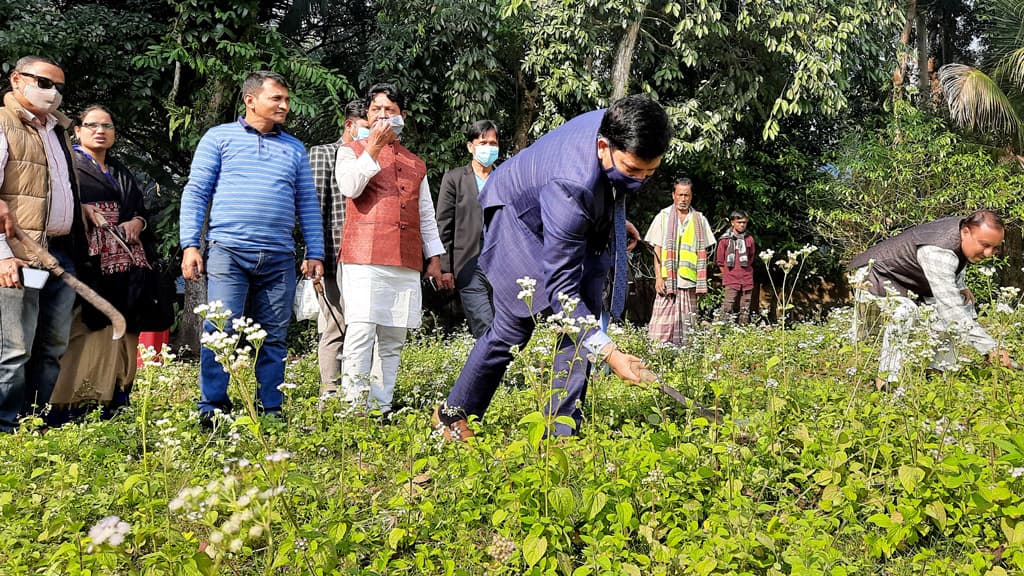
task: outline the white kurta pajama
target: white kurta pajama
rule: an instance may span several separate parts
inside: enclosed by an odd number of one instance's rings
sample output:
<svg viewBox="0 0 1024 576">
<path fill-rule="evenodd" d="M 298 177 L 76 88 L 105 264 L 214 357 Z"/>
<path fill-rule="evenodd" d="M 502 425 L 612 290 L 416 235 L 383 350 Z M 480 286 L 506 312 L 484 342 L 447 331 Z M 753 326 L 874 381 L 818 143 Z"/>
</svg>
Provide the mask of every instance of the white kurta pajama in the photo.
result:
<svg viewBox="0 0 1024 576">
<path fill-rule="evenodd" d="M 400 356 L 408 330 L 418 328 L 422 320 L 421 273 L 416 270 L 399 266 L 364 264 L 342 264 L 342 294 L 347 325 L 343 355 L 342 395 L 344 399 L 356 406 L 388 412 L 391 408 Z M 341 147 L 338 151 L 335 173 L 340 192 L 346 197 L 358 198 L 372 177 L 380 171 L 380 165 L 365 152 L 357 157 L 351 148 Z M 427 259 L 445 253 L 439 234 L 428 182 L 424 176 L 419 189 L 419 223 L 423 255 Z M 381 361 L 382 381 L 370 375 L 375 337 Z"/>
</svg>

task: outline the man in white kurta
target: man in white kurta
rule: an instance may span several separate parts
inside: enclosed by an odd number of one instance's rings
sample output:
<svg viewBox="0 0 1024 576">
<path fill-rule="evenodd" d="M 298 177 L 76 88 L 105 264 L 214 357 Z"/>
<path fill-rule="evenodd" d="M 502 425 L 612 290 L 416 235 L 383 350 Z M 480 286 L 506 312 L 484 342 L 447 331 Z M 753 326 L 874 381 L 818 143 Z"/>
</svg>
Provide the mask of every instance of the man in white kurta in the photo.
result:
<svg viewBox="0 0 1024 576">
<path fill-rule="evenodd" d="M 445 252 L 438 233 L 425 165 L 397 141 L 403 121 L 403 98 L 394 86 L 379 83 L 369 90 L 368 117 L 371 127 L 370 138 L 342 146 L 338 151 L 335 173 L 339 190 L 347 198 L 346 219 L 341 239 L 342 291 L 347 323 L 343 357 L 342 396 L 359 411 L 370 410 L 390 412 L 401 352 L 408 330 L 418 328 L 422 319 L 421 271 L 423 259 L 427 259 L 426 275 L 440 288 L 444 288 L 440 266 L 440 255 Z M 381 361 L 382 381 L 370 375 L 375 337 Z"/>
</svg>

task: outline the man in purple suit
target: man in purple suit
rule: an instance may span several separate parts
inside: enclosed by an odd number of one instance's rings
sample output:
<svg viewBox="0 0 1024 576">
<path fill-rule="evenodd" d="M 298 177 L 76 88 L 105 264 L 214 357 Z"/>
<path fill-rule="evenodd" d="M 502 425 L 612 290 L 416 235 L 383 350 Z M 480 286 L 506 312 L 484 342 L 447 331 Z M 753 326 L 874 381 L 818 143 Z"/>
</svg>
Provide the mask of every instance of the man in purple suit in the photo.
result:
<svg viewBox="0 0 1024 576">
<path fill-rule="evenodd" d="M 580 115 L 545 136 L 494 171 L 480 197 L 485 219 L 485 240 L 478 262 L 493 287 L 495 315 L 491 328 L 479 338 L 444 405 L 434 410 L 434 426 L 447 438 L 464 440 L 473 434 L 465 420 L 470 416 L 482 417 L 513 357 L 512 348 L 527 344 L 537 318 L 559 313 L 582 322 L 588 327 L 575 336 L 562 335 L 553 367 L 555 393 L 546 408 L 548 414 L 570 417 L 575 426 L 562 417 L 549 434 L 572 435 L 579 429 L 591 358 L 605 363 L 623 380 L 638 382 L 645 367 L 637 357 L 620 352 L 605 332 L 595 327 L 601 312 L 602 291 L 614 254 L 617 267 L 612 312 L 620 312 L 624 296 L 626 233 L 636 240 L 637 230 L 625 222 L 625 202 L 657 169 L 673 135 L 667 114 L 659 104 L 644 96 L 630 96 L 614 102 L 609 108 Z M 536 282 L 532 297 L 520 299 L 520 279 L 529 277 Z M 563 303 L 578 300 L 571 312 Z"/>
</svg>

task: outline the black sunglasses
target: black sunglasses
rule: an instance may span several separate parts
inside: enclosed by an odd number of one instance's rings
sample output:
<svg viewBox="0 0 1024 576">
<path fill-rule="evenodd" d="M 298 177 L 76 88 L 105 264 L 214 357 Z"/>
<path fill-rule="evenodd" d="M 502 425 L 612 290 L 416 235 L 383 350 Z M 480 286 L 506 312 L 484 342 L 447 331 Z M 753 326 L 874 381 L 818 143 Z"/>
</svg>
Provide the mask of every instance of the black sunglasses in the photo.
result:
<svg viewBox="0 0 1024 576">
<path fill-rule="evenodd" d="M 54 82 L 48 78 L 34 74 L 21 71 L 18 71 L 19 75 L 29 77 L 35 79 L 38 87 L 45 90 L 55 87 L 58 93 L 63 93 L 65 87 L 65 83 Z"/>
</svg>

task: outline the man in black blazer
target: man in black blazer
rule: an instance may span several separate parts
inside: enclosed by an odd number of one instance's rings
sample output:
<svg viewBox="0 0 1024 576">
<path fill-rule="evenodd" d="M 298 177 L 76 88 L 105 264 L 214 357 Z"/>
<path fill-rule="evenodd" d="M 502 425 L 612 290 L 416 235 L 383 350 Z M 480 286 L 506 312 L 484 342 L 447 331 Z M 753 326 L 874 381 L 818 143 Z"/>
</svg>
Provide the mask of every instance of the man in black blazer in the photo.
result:
<svg viewBox="0 0 1024 576">
<path fill-rule="evenodd" d="M 479 338 L 491 324 L 494 316 L 491 287 L 484 273 L 476 263 L 482 243 L 483 225 L 483 215 L 478 195 L 486 183 L 499 153 L 498 129 L 492 120 L 479 120 L 466 130 L 466 146 L 472 157 L 471 164 L 448 171 L 443 177 L 436 211 L 439 231 L 446 252 L 441 261 L 442 272 L 449 280 L 453 279 L 460 296 L 469 327 L 474 337 Z"/>
</svg>

